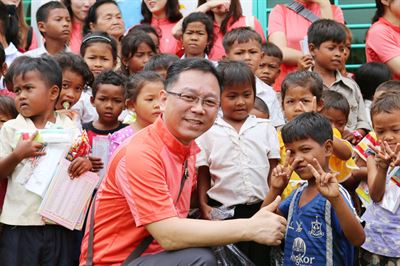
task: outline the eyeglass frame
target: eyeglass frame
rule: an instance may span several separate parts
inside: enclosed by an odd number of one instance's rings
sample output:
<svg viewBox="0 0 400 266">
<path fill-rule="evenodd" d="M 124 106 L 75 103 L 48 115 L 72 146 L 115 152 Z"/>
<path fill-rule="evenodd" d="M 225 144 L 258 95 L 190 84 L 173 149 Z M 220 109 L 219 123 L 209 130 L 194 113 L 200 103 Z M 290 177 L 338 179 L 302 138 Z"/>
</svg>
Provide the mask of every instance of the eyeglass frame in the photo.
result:
<svg viewBox="0 0 400 266">
<path fill-rule="evenodd" d="M 205 103 L 205 101 L 208 99 L 191 94 L 179 93 L 171 91 L 166 90 L 166 93 L 177 97 L 183 101 L 189 104 L 196 104 L 200 101 L 203 108 L 218 108 L 220 105 L 220 101 L 215 99 L 216 100 L 215 105 L 216 106 L 210 106 Z M 186 95 L 194 98 L 192 102 L 191 100 L 182 98 L 182 96 L 184 96 Z M 214 98 L 213 99 L 214 101 Z M 214 102 L 213 103 L 214 105 Z"/>
</svg>

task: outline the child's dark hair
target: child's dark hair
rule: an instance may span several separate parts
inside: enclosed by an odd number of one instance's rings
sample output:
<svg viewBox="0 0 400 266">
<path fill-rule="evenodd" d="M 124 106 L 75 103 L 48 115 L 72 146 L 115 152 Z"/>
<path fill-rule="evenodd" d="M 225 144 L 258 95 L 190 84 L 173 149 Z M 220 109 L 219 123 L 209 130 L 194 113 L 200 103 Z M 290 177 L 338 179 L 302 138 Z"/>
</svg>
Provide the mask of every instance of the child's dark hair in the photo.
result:
<svg viewBox="0 0 400 266">
<path fill-rule="evenodd" d="M 273 43 L 269 42 L 268 42 L 264 44 L 263 43 L 262 49 L 265 55 L 278 58 L 279 59 L 282 61 L 283 59 L 283 55 L 281 50 L 278 46 Z"/>
<path fill-rule="evenodd" d="M 167 2 L 165 8 L 166 18 L 167 16 L 168 21 L 173 22 L 177 22 L 183 17 L 180 11 L 179 0 L 167 0 Z M 143 18 L 140 23 L 144 23 L 151 24 L 152 18 L 152 14 L 145 3 L 145 1 L 142 1 L 141 8 L 141 13 L 143 17 Z"/>
<path fill-rule="evenodd" d="M 84 37 L 80 48 L 80 54 L 83 58 L 84 56 L 87 48 L 91 45 L 95 43 L 105 43 L 110 45 L 110 50 L 111 48 L 112 55 L 114 62 L 117 62 L 118 52 L 117 47 L 117 43 L 114 38 L 110 37 L 106 32 L 97 31 L 99 32 L 96 32 L 90 33 Z"/>
<path fill-rule="evenodd" d="M 400 80 L 389 80 L 385 82 L 384 82 L 377 87 L 376 92 L 388 92 L 390 91 L 400 93 Z"/>
<path fill-rule="evenodd" d="M 161 31 L 157 29 L 149 24 L 138 24 L 129 29 L 128 33 L 126 34 L 130 34 L 133 32 L 142 31 L 148 34 L 153 34 L 159 38 L 160 40 L 161 35 Z"/>
<path fill-rule="evenodd" d="M 0 2 L 0 35 L 4 35 L 8 44 L 12 43 L 17 47 L 18 47 L 20 43 L 19 35 L 19 29 L 18 20 L 16 14 L 16 7 L 13 5 L 5 5 L 1 0 Z"/>
<path fill-rule="evenodd" d="M 0 95 L 0 114 L 5 114 L 12 118 L 13 119 L 17 117 L 18 116 L 18 112 L 16 108 L 15 101 L 14 99 L 8 96 L 2 95 Z"/>
<path fill-rule="evenodd" d="M 243 62 L 239 61 L 228 60 L 224 60 L 219 62 L 217 69 L 220 76 L 222 80 L 224 88 L 228 87 L 237 86 L 246 86 L 250 85 L 253 89 L 254 97 L 256 96 L 256 88 L 255 77 L 248 65 Z"/>
<path fill-rule="evenodd" d="M 88 13 L 84 21 L 83 28 L 82 27 L 83 35 L 86 35 L 91 32 L 90 28 L 90 24 L 92 23 L 96 24 L 98 18 L 97 17 L 97 9 L 101 6 L 105 4 L 114 4 L 119 10 L 119 7 L 117 3 L 113 0 L 97 0 L 89 9 Z"/>
<path fill-rule="evenodd" d="M 400 95 L 398 92 L 394 91 L 387 91 L 381 95 L 376 99 L 372 102 L 371 109 L 371 116 L 372 122 L 374 121 L 373 117 L 377 114 L 383 113 L 387 113 L 389 114 L 396 110 L 400 110 Z"/>
<path fill-rule="evenodd" d="M 243 13 L 242 8 L 240 2 L 240 0 L 231 0 L 230 3 L 230 7 L 228 12 L 225 17 L 221 23 L 220 30 L 223 34 L 227 34 L 227 27 L 231 25 L 237 21 L 242 17 Z M 210 18 L 214 20 L 214 15 L 212 11 L 208 11 L 207 14 Z M 207 0 L 198 0 L 198 6 L 200 6 L 207 2 Z"/>
<path fill-rule="evenodd" d="M 13 61 L 9 67 L 8 65 L 8 68 L 3 80 L 6 85 L 8 90 L 11 91 L 13 91 L 12 85 L 13 81 L 14 71 L 17 65 L 19 64 L 27 58 L 27 56 L 20 56 L 13 60 Z"/>
<path fill-rule="evenodd" d="M 139 46 L 143 43 L 147 44 L 151 49 L 153 53 L 157 53 L 157 49 L 156 46 L 153 41 L 149 35 L 142 31 L 135 31 L 137 32 L 132 32 L 123 37 L 122 41 L 121 42 L 121 59 L 122 63 L 125 59 L 127 61 L 136 53 Z M 121 70 L 125 75 L 129 75 L 129 70 L 127 66 L 123 65 L 123 63 L 121 65 Z"/>
<path fill-rule="evenodd" d="M 336 43 L 345 43 L 346 39 L 346 34 L 345 30 L 341 27 L 339 23 L 333 20 L 327 19 L 320 19 L 311 24 L 311 25 L 308 29 L 308 34 L 307 32 L 308 40 L 309 44 L 313 43 L 316 48 L 319 48 L 322 43 L 329 41 Z"/>
<path fill-rule="evenodd" d="M 58 1 L 50 1 L 40 6 L 36 13 L 36 21 L 39 22 L 46 22 L 51 11 L 55 9 L 64 9 L 68 10 L 66 6 L 62 3 Z"/>
<path fill-rule="evenodd" d="M 371 62 L 363 65 L 357 69 L 354 75 L 354 79 L 360 88 L 364 99 L 371 100 L 373 97 L 378 86 L 382 83 L 391 79 L 392 74 L 389 68 L 386 64 L 375 62 Z"/>
<path fill-rule="evenodd" d="M 175 55 L 171 54 L 155 54 L 144 66 L 144 70 L 147 71 L 154 71 L 158 70 L 163 69 L 167 70 L 171 65 L 179 60 L 179 57 Z"/>
<path fill-rule="evenodd" d="M 130 77 L 129 78 L 127 83 L 126 88 L 125 98 L 134 102 L 136 102 L 137 98 L 145 84 L 148 82 L 159 82 L 163 83 L 164 81 L 162 77 L 158 74 L 156 72 L 150 71 L 142 71 L 135 74 Z"/>
<path fill-rule="evenodd" d="M 59 65 L 54 58 L 48 55 L 43 55 L 40 57 L 35 58 L 24 56 L 18 58 L 23 58 L 16 62 L 14 61 L 9 68 L 13 68 L 13 74 L 12 79 L 18 76 L 22 75 L 23 77 L 29 72 L 34 71 L 39 74 L 41 79 L 45 82 L 48 87 L 56 86 L 61 89 L 62 85 L 62 71 Z"/>
<path fill-rule="evenodd" d="M 261 50 L 262 48 L 262 39 L 260 35 L 254 30 L 249 27 L 240 27 L 226 33 L 223 39 L 223 46 L 225 50 L 227 53 L 235 42 L 238 42 L 239 44 L 248 42 L 252 40 L 254 40 L 259 43 L 260 47 Z"/>
<path fill-rule="evenodd" d="M 205 53 L 207 54 L 211 49 L 213 44 L 214 39 L 214 35 L 213 22 L 210 18 L 209 16 L 202 12 L 194 12 L 189 15 L 183 20 L 182 27 L 182 32 L 185 33 L 186 29 L 189 24 L 194 22 L 198 22 L 202 23 L 205 27 L 207 33 L 208 39 L 208 45 L 207 45 Z"/>
<path fill-rule="evenodd" d="M 254 106 L 253 108 L 269 116 L 270 114 L 269 109 L 267 105 L 260 97 L 256 96 L 255 99 Z"/>
<path fill-rule="evenodd" d="M 123 92 L 124 97 L 125 96 L 126 86 L 126 79 L 124 75 L 121 75 L 111 70 L 107 71 L 105 71 L 99 74 L 95 79 L 92 86 L 92 94 L 94 98 L 95 98 L 100 85 L 105 84 L 111 84 L 116 86 L 120 86 Z"/>
<path fill-rule="evenodd" d="M 320 114 L 315 112 L 306 112 L 301 114 L 283 126 L 282 131 L 281 129 L 283 142 L 286 144 L 291 143 L 302 140 L 311 139 L 318 143 L 322 145 L 328 140 L 333 140 L 333 133 L 331 124 L 329 120 Z"/>
<path fill-rule="evenodd" d="M 67 70 L 68 70 L 81 76 L 84 80 L 85 84 L 91 86 L 92 83 L 94 78 L 93 75 L 88 66 L 85 62 L 81 56 L 71 53 L 67 52 L 63 52 L 54 56 L 55 60 L 57 61 L 61 68 L 63 72 Z"/>
<path fill-rule="evenodd" d="M 6 57 L 4 48 L 0 43 L 0 69 L 5 62 L 6 58 Z"/>
<path fill-rule="evenodd" d="M 284 101 L 287 91 L 289 88 L 298 86 L 309 89 L 312 95 L 316 97 L 316 101 L 318 102 L 321 100 L 323 88 L 323 82 L 319 74 L 309 71 L 297 71 L 288 74 L 285 78 L 281 86 L 281 90 L 282 102 Z"/>
<path fill-rule="evenodd" d="M 328 91 L 323 91 L 322 96 L 323 101 L 324 99 L 324 105 L 323 109 L 329 109 L 331 108 L 336 109 L 342 112 L 347 117 L 349 116 L 350 110 L 350 106 L 347 99 L 341 94 L 335 91 L 326 90 Z"/>
</svg>

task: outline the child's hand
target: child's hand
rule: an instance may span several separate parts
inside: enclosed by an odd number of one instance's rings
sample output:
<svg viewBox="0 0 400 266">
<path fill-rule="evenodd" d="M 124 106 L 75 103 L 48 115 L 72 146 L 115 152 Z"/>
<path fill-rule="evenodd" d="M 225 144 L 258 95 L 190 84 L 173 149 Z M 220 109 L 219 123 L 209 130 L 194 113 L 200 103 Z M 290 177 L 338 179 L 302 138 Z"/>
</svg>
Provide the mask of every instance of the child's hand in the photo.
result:
<svg viewBox="0 0 400 266">
<path fill-rule="evenodd" d="M 313 68 L 314 63 L 313 59 L 311 55 L 304 55 L 298 60 L 297 65 L 297 67 L 299 71 L 304 70 L 309 70 L 312 66 Z"/>
<path fill-rule="evenodd" d="M 101 158 L 90 156 L 89 157 L 90 162 L 91 160 L 92 167 L 91 171 L 94 172 L 98 172 L 102 169 L 103 169 L 104 166 L 102 161 Z"/>
<path fill-rule="evenodd" d="M 300 101 L 299 105 L 300 103 L 301 111 L 304 112 L 318 112 L 317 103 L 317 101 L 315 95 L 312 99 L 312 102 L 310 106 L 310 104 L 304 105 L 305 104 L 301 101 Z"/>
<path fill-rule="evenodd" d="M 291 151 L 287 149 L 287 152 L 285 160 L 284 165 L 280 165 L 278 164 L 272 171 L 270 180 L 270 184 L 271 188 L 273 188 L 279 191 L 283 191 L 286 187 L 289 181 L 293 171 L 296 167 L 299 161 L 298 159 L 295 159 L 292 164 L 293 165 L 289 165 L 290 155 L 291 157 Z"/>
<path fill-rule="evenodd" d="M 357 129 L 353 131 L 345 130 L 342 137 L 346 140 L 350 142 L 353 145 L 357 145 L 363 138 L 366 134 L 367 133 L 363 130 L 361 129 Z"/>
<path fill-rule="evenodd" d="M 43 150 L 45 144 L 35 141 L 34 140 L 39 132 L 36 131 L 33 135 L 26 140 L 21 140 L 17 145 L 13 153 L 17 156 L 18 160 L 21 161 L 24 159 L 32 157 L 42 156 L 46 154 Z"/>
<path fill-rule="evenodd" d="M 317 188 L 320 193 L 326 198 L 331 201 L 331 200 L 336 198 L 340 196 L 339 187 L 339 185 L 335 174 L 330 173 L 326 173 L 322 168 L 316 159 L 314 157 L 311 164 L 308 164 L 308 167 L 314 175 Z"/>
<path fill-rule="evenodd" d="M 380 142 L 380 147 L 379 149 L 376 147 L 372 145 L 368 145 L 368 146 L 375 154 L 370 156 L 374 158 L 377 169 L 378 168 L 386 171 L 391 163 L 392 159 L 395 155 L 397 157 L 390 148 L 386 141 L 385 141 L 381 143 Z"/>
<path fill-rule="evenodd" d="M 86 158 L 82 157 L 77 157 L 79 158 L 74 159 L 70 165 L 68 169 L 68 172 L 70 176 L 72 179 L 78 177 L 84 173 L 92 169 L 92 164 L 90 160 Z"/>
<path fill-rule="evenodd" d="M 211 215 L 212 207 L 208 206 L 210 205 L 204 204 L 200 204 L 200 208 L 201 216 L 202 219 L 211 220 Z"/>
</svg>

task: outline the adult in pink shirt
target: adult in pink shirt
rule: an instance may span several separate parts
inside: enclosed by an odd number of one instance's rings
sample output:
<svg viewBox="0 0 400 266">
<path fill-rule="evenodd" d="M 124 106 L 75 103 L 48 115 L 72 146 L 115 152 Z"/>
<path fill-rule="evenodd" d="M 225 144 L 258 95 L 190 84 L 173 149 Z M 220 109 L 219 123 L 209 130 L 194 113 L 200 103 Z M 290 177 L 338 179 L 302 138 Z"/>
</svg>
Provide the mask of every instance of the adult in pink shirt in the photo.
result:
<svg viewBox="0 0 400 266">
<path fill-rule="evenodd" d="M 386 1 L 376 0 L 377 10 L 375 15 L 372 21 L 373 23 L 367 34 L 366 43 L 366 54 L 367 62 L 380 62 L 385 64 L 389 67 L 393 74 L 393 78 L 399 80 L 400 78 L 400 8 L 399 6 L 400 0 Z"/>
<path fill-rule="evenodd" d="M 174 38 L 172 34 L 172 30 L 175 25 L 182 17 L 182 15 L 179 10 L 179 0 L 160 0 L 156 1 L 152 0 L 142 0 L 142 12 L 143 18 L 140 23 L 145 23 L 150 24 L 154 27 L 159 31 L 160 39 L 160 44 L 159 48 L 161 53 L 165 53 L 181 55 L 182 51 L 182 47 L 181 42 Z"/>
<path fill-rule="evenodd" d="M 293 11 L 283 4 L 274 6 L 269 16 L 268 27 L 268 37 L 269 41 L 277 45 L 282 50 L 283 56 L 283 63 L 281 66 L 281 73 L 275 82 L 274 86 L 275 90 L 280 91 L 280 85 L 284 78 L 287 74 L 296 70 L 298 61 L 303 55 L 300 45 L 300 41 L 304 39 L 311 22 Z M 301 4 L 311 11 L 320 18 L 333 19 L 341 23 L 344 23 L 343 11 L 338 7 L 330 4 L 329 0 L 296 0 Z"/>
<path fill-rule="evenodd" d="M 72 52 L 79 54 L 80 52 L 80 48 L 82 41 L 82 29 L 84 21 L 88 13 L 89 8 L 94 4 L 95 0 L 64 0 L 62 1 L 67 8 L 69 12 L 72 22 L 72 29 L 69 46 Z"/>
</svg>

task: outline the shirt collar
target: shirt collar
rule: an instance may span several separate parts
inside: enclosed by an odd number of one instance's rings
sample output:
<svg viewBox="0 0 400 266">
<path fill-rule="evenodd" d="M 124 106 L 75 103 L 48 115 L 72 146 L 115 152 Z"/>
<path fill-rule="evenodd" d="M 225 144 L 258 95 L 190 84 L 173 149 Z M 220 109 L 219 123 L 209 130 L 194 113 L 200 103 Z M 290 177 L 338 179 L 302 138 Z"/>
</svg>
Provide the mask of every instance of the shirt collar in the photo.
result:
<svg viewBox="0 0 400 266">
<path fill-rule="evenodd" d="M 400 34 L 400 27 L 398 26 L 396 26 L 391 23 L 383 17 L 380 17 L 378 21 L 388 26 L 397 32 L 399 32 Z"/>
<path fill-rule="evenodd" d="M 182 154 L 185 158 L 191 155 L 197 154 L 200 150 L 200 149 L 195 142 L 196 141 L 191 141 L 190 145 L 186 145 L 180 142 L 168 129 L 161 115 L 153 124 L 152 127 L 153 132 L 155 132 L 161 139 L 168 148 L 171 151 L 176 154 L 182 156 Z"/>
<path fill-rule="evenodd" d="M 341 82 L 342 83 L 348 88 L 352 88 L 354 86 L 352 86 L 353 84 L 349 82 L 349 80 L 341 75 L 340 71 L 336 70 L 335 75 L 335 81 L 332 85 L 332 86 L 336 84 Z"/>
</svg>

